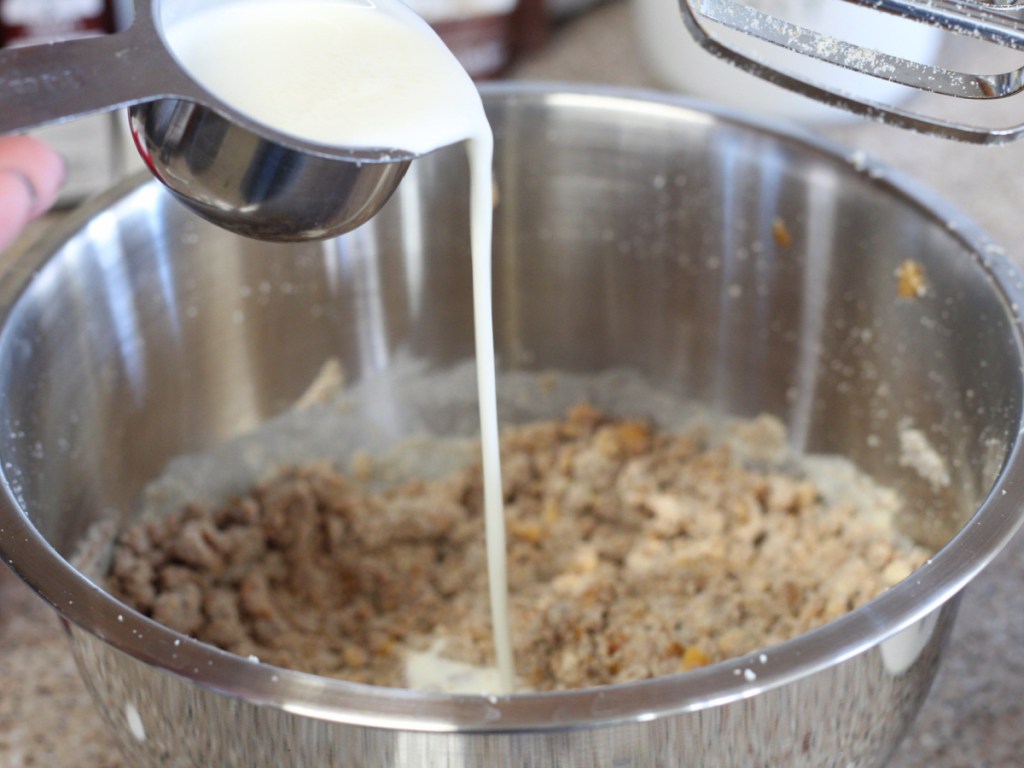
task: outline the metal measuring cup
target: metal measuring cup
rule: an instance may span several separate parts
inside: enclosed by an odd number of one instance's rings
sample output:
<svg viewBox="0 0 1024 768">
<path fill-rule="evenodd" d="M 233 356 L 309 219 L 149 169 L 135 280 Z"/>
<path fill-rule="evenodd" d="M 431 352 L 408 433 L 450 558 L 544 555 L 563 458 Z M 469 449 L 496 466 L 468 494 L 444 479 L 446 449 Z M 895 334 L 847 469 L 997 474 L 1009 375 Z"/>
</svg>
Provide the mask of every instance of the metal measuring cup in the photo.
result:
<svg viewBox="0 0 1024 768">
<path fill-rule="evenodd" d="M 126 30 L 111 35 L 0 51 L 0 135 L 128 106 L 132 136 L 149 170 L 182 202 L 204 218 L 239 234 L 264 240 L 293 241 L 324 239 L 352 230 L 369 219 L 389 200 L 416 153 L 390 148 L 350 148 L 319 144 L 284 134 L 251 119 L 205 90 L 177 62 L 161 34 L 162 26 L 223 0 L 135 0 L 133 20 Z"/>
</svg>

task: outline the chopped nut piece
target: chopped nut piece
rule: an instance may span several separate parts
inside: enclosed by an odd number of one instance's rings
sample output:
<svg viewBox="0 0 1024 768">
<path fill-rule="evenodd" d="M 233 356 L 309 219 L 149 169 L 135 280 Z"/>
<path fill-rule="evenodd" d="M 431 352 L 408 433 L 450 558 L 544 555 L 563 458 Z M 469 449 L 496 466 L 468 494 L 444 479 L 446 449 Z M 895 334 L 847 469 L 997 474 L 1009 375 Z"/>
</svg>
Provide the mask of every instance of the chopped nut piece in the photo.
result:
<svg viewBox="0 0 1024 768">
<path fill-rule="evenodd" d="M 685 649 L 680 666 L 680 671 L 688 671 L 705 666 L 711 663 L 710 657 L 703 651 L 699 648 L 694 646 L 690 646 Z"/>
<path fill-rule="evenodd" d="M 886 566 L 882 574 L 882 580 L 888 586 L 892 586 L 908 577 L 912 572 L 912 567 L 906 562 L 902 560 L 897 560 Z"/>
<path fill-rule="evenodd" d="M 537 522 L 527 521 L 519 521 L 511 520 L 508 525 L 510 534 L 516 538 L 527 542 L 536 544 L 540 542 L 543 536 L 543 528 Z"/>
</svg>

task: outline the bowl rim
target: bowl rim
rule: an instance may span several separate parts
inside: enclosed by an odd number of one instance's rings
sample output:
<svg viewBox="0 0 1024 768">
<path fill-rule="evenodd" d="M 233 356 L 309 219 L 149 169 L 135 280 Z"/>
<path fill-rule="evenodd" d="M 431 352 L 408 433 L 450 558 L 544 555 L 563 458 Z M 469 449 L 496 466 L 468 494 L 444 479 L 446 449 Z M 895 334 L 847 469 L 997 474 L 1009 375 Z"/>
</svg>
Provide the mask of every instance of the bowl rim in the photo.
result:
<svg viewBox="0 0 1024 768">
<path fill-rule="evenodd" d="M 0 467 L 0 557 L 62 616 L 69 629 L 80 628 L 134 659 L 215 692 L 319 720 L 384 729 L 445 733 L 541 732 L 643 722 L 729 704 L 800 680 L 864 652 L 941 608 L 996 556 L 1024 523 L 1024 513 L 1014 496 L 1024 484 L 1021 438 L 1024 414 L 1017 413 L 1016 437 L 992 488 L 964 527 L 914 575 L 861 607 L 825 625 L 779 645 L 690 672 L 624 684 L 565 691 L 498 696 L 438 694 L 358 684 L 260 664 L 209 646 L 158 624 L 116 600 L 75 569 L 37 531 L 17 501 L 16 480 Z M 1024 278 L 1020 269 L 980 228 L 931 190 L 869 157 L 789 124 L 682 97 L 639 89 L 521 82 L 482 85 L 484 103 L 526 101 L 548 104 L 567 101 L 607 109 L 659 109 L 679 119 L 713 121 L 791 142 L 851 168 L 934 219 L 946 222 L 950 236 L 958 240 L 987 274 L 1012 323 L 1018 359 L 1024 362 L 1024 328 L 1018 307 L 1024 307 Z M 0 256 L 0 329 L 7 323 L 20 295 L 49 256 L 101 211 L 147 184 L 162 189 L 145 171 L 87 202 L 26 251 Z M 755 679 L 742 673 L 755 669 Z"/>
</svg>

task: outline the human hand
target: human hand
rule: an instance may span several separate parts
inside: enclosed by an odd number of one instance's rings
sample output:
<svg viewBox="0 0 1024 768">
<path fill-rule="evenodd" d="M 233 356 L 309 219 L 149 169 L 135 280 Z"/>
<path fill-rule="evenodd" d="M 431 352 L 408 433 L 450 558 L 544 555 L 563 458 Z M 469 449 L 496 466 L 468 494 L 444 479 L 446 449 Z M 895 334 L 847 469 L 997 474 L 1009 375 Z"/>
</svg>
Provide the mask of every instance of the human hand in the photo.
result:
<svg viewBox="0 0 1024 768">
<path fill-rule="evenodd" d="M 44 213 L 54 204 L 65 176 L 65 168 L 63 160 L 59 154 L 45 143 L 27 136 L 0 136 L 0 251 L 6 249 L 29 223 Z"/>
</svg>

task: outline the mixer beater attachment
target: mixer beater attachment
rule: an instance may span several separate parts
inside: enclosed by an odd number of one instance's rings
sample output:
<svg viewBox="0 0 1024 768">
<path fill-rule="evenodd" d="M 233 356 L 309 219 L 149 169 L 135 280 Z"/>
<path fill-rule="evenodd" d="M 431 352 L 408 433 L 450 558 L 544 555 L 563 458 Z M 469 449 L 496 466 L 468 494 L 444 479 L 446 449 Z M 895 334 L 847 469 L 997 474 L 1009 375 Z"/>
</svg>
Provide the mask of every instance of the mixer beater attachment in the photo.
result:
<svg viewBox="0 0 1024 768">
<path fill-rule="evenodd" d="M 683 18 L 689 31 L 705 50 L 763 79 L 819 101 L 901 127 L 972 143 L 998 144 L 1012 141 L 1024 135 L 1024 124 L 998 128 L 952 119 L 861 97 L 808 76 L 805 57 L 836 67 L 939 96 L 971 101 L 973 105 L 1003 99 L 1024 91 L 1024 0 L 809 0 L 811 5 L 791 0 L 679 0 Z M 1005 72 L 975 73 L 905 58 L 802 24 L 798 12 L 812 6 L 819 12 L 824 2 L 842 3 L 941 30 L 944 37 L 991 51 L 993 46 L 1020 53 L 1020 60 L 1004 64 Z M 786 51 L 792 66 L 784 67 L 766 51 Z M 760 41 L 764 44 L 753 50 L 744 41 Z M 723 36 L 721 30 L 734 30 L 742 35 Z M 986 61 L 999 61 L 999 57 L 987 55 Z"/>
</svg>

